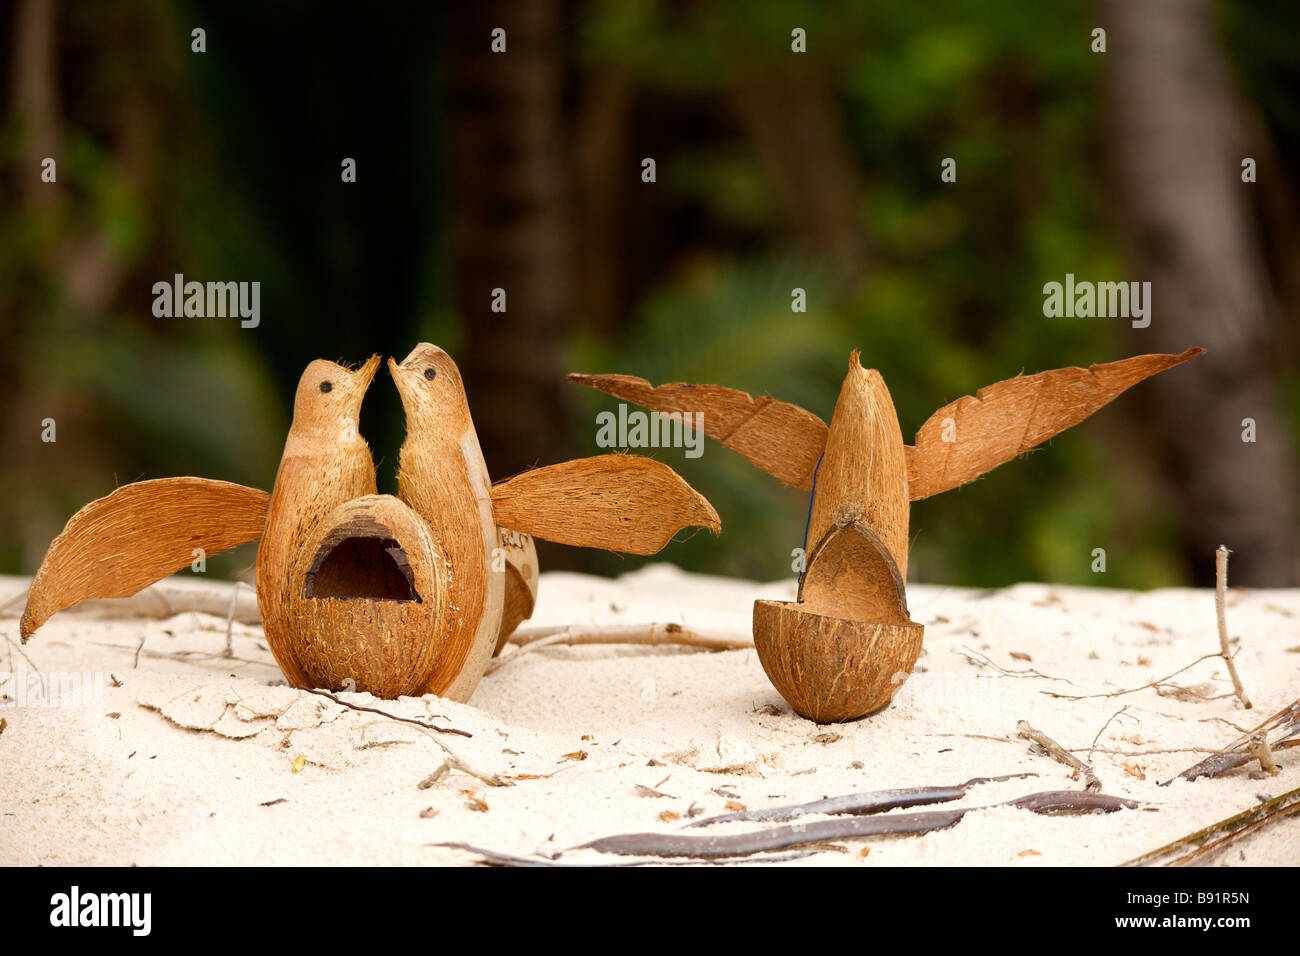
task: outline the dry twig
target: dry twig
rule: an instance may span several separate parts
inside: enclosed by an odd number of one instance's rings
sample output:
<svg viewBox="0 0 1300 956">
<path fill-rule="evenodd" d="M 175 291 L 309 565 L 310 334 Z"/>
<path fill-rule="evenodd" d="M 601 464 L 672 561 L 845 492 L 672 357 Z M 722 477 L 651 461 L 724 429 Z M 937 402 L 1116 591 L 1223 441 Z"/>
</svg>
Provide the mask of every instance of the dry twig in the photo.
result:
<svg viewBox="0 0 1300 956">
<path fill-rule="evenodd" d="M 1277 775 L 1280 771 L 1273 758 L 1266 734 L 1261 733 L 1252 736 L 1247 746 L 1250 751 L 1259 761 L 1263 772 L 1270 775 Z"/>
<path fill-rule="evenodd" d="M 379 715 L 392 720 L 413 725 L 430 731 L 461 736 L 468 738 L 473 736 L 470 732 L 454 728 L 441 727 L 415 718 L 410 718 L 392 714 L 383 710 L 349 702 L 328 691 L 309 688 L 299 688 L 301 691 L 328 699 L 344 707 L 355 711 Z"/>
<path fill-rule="evenodd" d="M 1098 793 L 1102 788 L 1101 782 L 1096 776 L 1091 767 L 1072 754 L 1051 738 L 1031 726 L 1028 722 L 1022 720 L 1017 723 L 1017 735 L 1038 744 L 1054 759 L 1070 768 L 1083 775 L 1087 791 Z"/>
<path fill-rule="evenodd" d="M 2 635 L 11 649 L 9 653 L 10 657 L 10 669 L 12 672 L 12 650 L 17 650 L 19 654 L 38 677 L 40 681 L 43 694 L 45 689 L 44 677 L 41 673 L 40 669 L 29 656 L 21 644 L 13 641 L 7 633 Z"/>
<path fill-rule="evenodd" d="M 1180 838 L 1121 865 L 1127 867 L 1160 865 L 1181 866 L 1224 846 L 1268 824 L 1300 811 L 1300 787 L 1240 813 Z"/>
<path fill-rule="evenodd" d="M 137 656 L 141 656 L 152 659 L 169 660 L 184 662 L 193 662 L 213 660 L 231 661 L 231 662 L 264 666 L 279 670 L 274 660 L 255 660 L 232 655 L 228 657 L 222 652 L 211 652 L 192 650 L 185 650 L 162 652 L 140 647 L 132 648 L 128 645 L 105 641 L 92 641 L 91 645 L 128 651 Z"/>
<path fill-rule="evenodd" d="M 382 710 L 348 702 L 327 691 L 308 688 L 298 688 L 304 692 L 329 699 L 345 708 L 360 712 L 373 714 L 420 728 L 446 755 L 444 765 L 434 772 L 434 779 L 444 773 L 446 767 L 460 771 L 481 781 L 490 786 L 513 786 L 511 782 L 495 774 L 477 770 L 468 764 L 434 734 L 449 734 L 472 738 L 472 733 L 458 729 L 441 727 L 418 719 L 399 716 Z"/>
<path fill-rule="evenodd" d="M 235 614 L 238 602 L 239 589 L 242 582 L 236 581 L 232 591 L 231 599 L 226 619 L 225 637 L 226 641 L 222 657 L 233 658 L 233 637 L 232 633 Z"/>
<path fill-rule="evenodd" d="M 672 645 L 688 646 L 711 650 L 745 649 L 753 647 L 752 640 L 721 632 L 690 629 L 675 623 L 668 624 L 564 626 L 530 628 L 517 630 L 510 638 L 510 643 L 521 645 L 518 650 L 493 660 L 484 673 L 489 674 L 524 653 L 555 645 L 609 644 Z"/>
<path fill-rule="evenodd" d="M 197 612 L 219 617 L 230 616 L 239 623 L 254 625 L 260 623 L 260 615 L 253 588 L 245 582 L 233 582 L 244 587 L 244 594 L 236 587 L 228 593 L 225 586 L 231 582 L 212 583 L 179 576 L 170 576 L 130 596 L 118 598 L 89 598 L 68 611 L 112 617 L 132 616 L 162 619 L 188 612 Z M 30 588 L 25 588 L 0 604 L 0 617 L 19 616 Z M 232 600 L 235 607 L 234 615 L 229 615 Z M 0 578 L 5 581 L 20 580 L 16 578 Z"/>
<path fill-rule="evenodd" d="M 1118 697 L 1151 688 L 1157 688 L 1176 676 L 1186 671 L 1205 660 L 1220 657 L 1220 653 L 1209 653 L 1201 656 L 1187 665 L 1164 677 L 1133 688 L 1113 692 L 1081 695 L 1071 695 L 1061 694 L 1049 691 L 1041 691 L 1039 692 L 1055 698 L 1069 700 L 1081 700 Z"/>
<path fill-rule="evenodd" d="M 1175 778 L 1191 781 L 1205 777 L 1215 777 L 1241 766 L 1251 760 L 1253 756 L 1248 747 L 1254 735 L 1265 733 L 1270 752 L 1293 744 L 1292 738 L 1300 734 L 1300 700 L 1296 700 L 1217 752 L 1180 773 L 1170 780 L 1162 782 L 1162 786 L 1168 785 Z"/>
<path fill-rule="evenodd" d="M 974 665 L 990 667 L 1003 676 L 1019 678 L 1035 677 L 1075 685 L 1068 679 L 1047 674 L 1032 668 L 1027 668 L 1018 670 L 1005 668 L 999 665 L 990 658 L 966 647 L 962 647 L 957 651 Z"/>
<path fill-rule="evenodd" d="M 1096 751 L 1096 745 L 1101 736 L 1109 725 L 1119 717 L 1125 714 L 1128 708 L 1127 704 L 1118 711 L 1113 714 L 1099 730 L 1095 736 L 1089 749 L 1088 760 L 1091 760 L 1092 756 Z"/>
<path fill-rule="evenodd" d="M 1216 582 L 1215 599 L 1221 654 L 1227 666 L 1233 685 L 1235 694 L 1245 709 L 1252 709 L 1252 704 L 1244 690 L 1231 653 L 1226 625 L 1225 606 L 1225 597 L 1229 549 L 1221 543 L 1216 552 Z"/>
</svg>

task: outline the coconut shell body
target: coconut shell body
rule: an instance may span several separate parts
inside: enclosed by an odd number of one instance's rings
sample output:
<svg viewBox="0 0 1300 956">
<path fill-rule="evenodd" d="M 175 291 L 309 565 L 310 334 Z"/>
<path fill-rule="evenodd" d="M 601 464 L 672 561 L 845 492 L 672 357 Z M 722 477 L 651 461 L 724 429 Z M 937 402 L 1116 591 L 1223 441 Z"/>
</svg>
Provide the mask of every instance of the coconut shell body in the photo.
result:
<svg viewBox="0 0 1300 956">
<path fill-rule="evenodd" d="M 809 548 L 796 603 L 758 601 L 754 611 L 754 639 L 760 660 L 769 678 L 798 714 L 819 722 L 836 722 L 860 718 L 884 706 L 910 673 L 920 652 L 924 627 L 910 621 L 905 592 L 909 501 L 904 446 L 892 400 L 879 372 L 862 368 L 854 352 L 836 407 L 816 480 L 808 530 Z"/>
<path fill-rule="evenodd" d="M 308 536 L 292 562 L 286 645 L 312 687 L 366 692 L 385 698 L 419 694 L 430 679 L 445 648 L 448 570 L 436 556 L 426 524 L 397 498 L 372 494 L 350 501 L 330 511 Z"/>
<path fill-rule="evenodd" d="M 752 622 L 758 655 L 766 674 L 798 714 L 821 724 L 854 720 L 885 706 L 913 669 L 922 645 L 923 625 L 859 621 L 815 612 L 795 602 L 756 601 Z"/>
</svg>

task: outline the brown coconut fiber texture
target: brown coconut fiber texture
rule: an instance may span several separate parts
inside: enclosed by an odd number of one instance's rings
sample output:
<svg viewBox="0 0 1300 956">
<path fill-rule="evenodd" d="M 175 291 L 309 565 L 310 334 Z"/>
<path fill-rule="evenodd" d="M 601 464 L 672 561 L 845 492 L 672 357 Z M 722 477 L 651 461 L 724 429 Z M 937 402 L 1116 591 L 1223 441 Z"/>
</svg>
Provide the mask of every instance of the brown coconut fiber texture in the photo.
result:
<svg viewBox="0 0 1300 956">
<path fill-rule="evenodd" d="M 904 447 L 892 398 L 878 370 L 862 368 L 855 350 L 838 397 L 812 503 L 808 528 L 808 541 L 817 543 L 807 558 L 807 570 L 801 581 L 800 600 L 812 610 L 865 621 L 909 622 L 902 582 L 906 580 L 909 514 Z"/>
<path fill-rule="evenodd" d="M 1076 424 L 1140 381 L 1204 353 L 1204 349 L 1192 347 L 1180 354 L 1152 353 L 1087 368 L 1070 367 L 1004 380 L 942 407 L 917 431 L 915 447 L 905 446 L 910 501 L 926 498 L 969 482 Z M 612 374 L 589 375 L 572 373 L 568 379 L 660 412 L 702 412 L 706 435 L 737 451 L 764 471 L 793 486 L 810 491 L 815 468 L 825 446 L 828 430 L 823 420 L 802 408 L 768 398 L 753 399 L 746 392 L 712 385 L 669 384 L 655 387 L 642 378 Z M 954 442 L 943 442 L 944 420 L 951 418 L 955 426 Z"/>
<path fill-rule="evenodd" d="M 442 410 L 446 424 L 442 427 L 408 419 L 408 433 L 400 452 L 399 495 L 428 525 L 436 553 L 446 565 L 448 604 L 440 614 L 438 632 L 431 636 L 443 645 L 438 665 L 422 691 L 463 701 L 470 697 L 498 641 L 504 597 L 504 576 L 492 572 L 489 540 L 495 546 L 499 533 L 486 504 L 480 501 L 479 489 L 486 493 L 490 480 L 464 397 L 455 405 Z M 447 364 L 447 375 L 454 366 Z"/>
<path fill-rule="evenodd" d="M 31 586 L 19 630 L 23 643 L 56 612 L 90 598 L 126 598 L 193 563 L 195 548 L 209 556 L 262 537 L 270 498 L 265 491 L 228 482 L 194 477 L 176 477 L 134 482 L 86 505 L 75 514 L 49 548 Z"/>
<path fill-rule="evenodd" d="M 827 425 L 818 417 L 798 406 L 766 397 L 753 398 L 747 392 L 715 385 L 667 384 L 655 388 L 645 379 L 625 375 L 569 373 L 569 379 L 661 413 L 702 413 L 704 434 L 740 454 L 761 469 L 785 483 L 804 490 L 811 490 L 817 462 L 826 443 Z"/>
<path fill-rule="evenodd" d="M 692 525 L 702 526 L 717 534 L 721 522 L 711 504 L 668 466 L 648 458 L 620 453 L 570 461 L 532 470 L 492 487 L 492 498 L 496 519 L 502 527 L 558 543 L 636 554 L 654 554 L 663 548 L 681 528 Z"/>
<path fill-rule="evenodd" d="M 975 396 L 965 396 L 937 410 L 916 433 L 915 446 L 909 449 L 909 496 L 915 501 L 958 487 L 1007 462 L 1078 423 L 1135 384 L 1202 354 L 1205 350 L 1195 346 L 1179 354 L 1147 354 L 1087 368 L 1069 367 L 1005 380 L 980 389 Z M 943 442 L 944 419 L 951 419 L 955 430 L 954 441 Z"/>
</svg>

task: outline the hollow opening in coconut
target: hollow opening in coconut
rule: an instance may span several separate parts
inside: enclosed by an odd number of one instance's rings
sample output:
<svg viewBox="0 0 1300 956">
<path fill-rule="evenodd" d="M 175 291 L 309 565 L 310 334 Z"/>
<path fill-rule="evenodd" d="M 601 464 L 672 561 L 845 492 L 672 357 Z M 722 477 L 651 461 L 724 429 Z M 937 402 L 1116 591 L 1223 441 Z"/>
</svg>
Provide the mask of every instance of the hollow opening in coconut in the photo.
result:
<svg viewBox="0 0 1300 956">
<path fill-rule="evenodd" d="M 309 598 L 340 598 L 423 603 L 415 587 L 408 556 L 400 544 L 383 529 L 377 529 L 377 533 L 345 533 L 339 536 L 331 535 L 321 546 L 305 579 L 305 596 Z"/>
<path fill-rule="evenodd" d="M 800 582 L 798 599 L 805 610 L 832 617 L 862 622 L 903 625 L 911 623 L 906 604 L 904 583 L 896 563 L 877 535 L 857 521 L 831 527 L 808 558 L 807 569 Z"/>
</svg>

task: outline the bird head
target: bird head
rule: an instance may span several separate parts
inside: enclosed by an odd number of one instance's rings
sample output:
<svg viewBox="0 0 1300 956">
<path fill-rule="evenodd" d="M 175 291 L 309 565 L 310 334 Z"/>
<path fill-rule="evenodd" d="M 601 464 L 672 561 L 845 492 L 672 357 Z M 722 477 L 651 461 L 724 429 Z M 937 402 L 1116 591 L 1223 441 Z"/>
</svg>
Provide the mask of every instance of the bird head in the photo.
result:
<svg viewBox="0 0 1300 956">
<path fill-rule="evenodd" d="M 390 357 L 388 366 L 399 392 L 408 419 L 408 432 L 412 427 L 461 425 L 468 421 L 468 404 L 461 376 L 455 363 L 445 351 L 429 343 L 419 343 L 400 364 Z"/>
<path fill-rule="evenodd" d="M 378 355 L 374 355 L 356 370 L 328 360 L 318 359 L 309 364 L 300 379 L 295 398 L 293 428 L 297 432 L 324 435 L 342 441 L 359 439 L 359 414 L 363 400 L 381 360 Z"/>
</svg>

